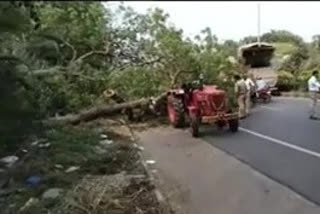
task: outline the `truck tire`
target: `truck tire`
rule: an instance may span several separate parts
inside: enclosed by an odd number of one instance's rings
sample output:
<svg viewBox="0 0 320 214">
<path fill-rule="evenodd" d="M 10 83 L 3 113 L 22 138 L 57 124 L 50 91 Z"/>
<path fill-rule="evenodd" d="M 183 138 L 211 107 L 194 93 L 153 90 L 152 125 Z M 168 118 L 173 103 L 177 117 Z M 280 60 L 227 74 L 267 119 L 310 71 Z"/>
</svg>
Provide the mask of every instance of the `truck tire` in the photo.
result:
<svg viewBox="0 0 320 214">
<path fill-rule="evenodd" d="M 168 115 L 170 123 L 176 128 L 184 127 L 185 123 L 185 116 L 184 105 L 182 99 L 177 98 L 173 96 L 169 96 L 168 99 L 167 107 L 168 111 Z"/>
</svg>

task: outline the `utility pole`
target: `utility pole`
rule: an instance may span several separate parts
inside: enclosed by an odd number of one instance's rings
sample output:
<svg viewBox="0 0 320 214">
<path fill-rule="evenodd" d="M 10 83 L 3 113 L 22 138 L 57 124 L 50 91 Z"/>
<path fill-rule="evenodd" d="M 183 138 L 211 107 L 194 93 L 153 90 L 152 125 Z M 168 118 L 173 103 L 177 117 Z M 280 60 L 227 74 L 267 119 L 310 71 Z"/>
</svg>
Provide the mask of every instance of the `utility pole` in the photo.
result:
<svg viewBox="0 0 320 214">
<path fill-rule="evenodd" d="M 260 3 L 258 3 L 257 8 L 257 37 L 258 45 L 261 46 L 260 35 L 260 21 L 261 23 L 260 14 Z"/>
</svg>

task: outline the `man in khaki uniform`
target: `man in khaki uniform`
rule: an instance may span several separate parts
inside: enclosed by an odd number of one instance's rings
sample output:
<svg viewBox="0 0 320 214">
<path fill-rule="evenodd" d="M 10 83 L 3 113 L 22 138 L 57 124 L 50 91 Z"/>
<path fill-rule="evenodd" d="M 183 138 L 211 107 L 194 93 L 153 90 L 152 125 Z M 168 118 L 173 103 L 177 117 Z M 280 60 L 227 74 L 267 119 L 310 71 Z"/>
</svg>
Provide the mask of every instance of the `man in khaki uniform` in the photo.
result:
<svg viewBox="0 0 320 214">
<path fill-rule="evenodd" d="M 237 101 L 239 109 L 239 117 L 240 119 L 244 119 L 246 116 L 246 111 L 245 106 L 247 89 L 246 84 L 243 78 L 242 79 L 239 75 L 235 75 L 235 77 L 234 77 L 236 81 L 235 86 L 235 92 L 237 99 Z"/>
<path fill-rule="evenodd" d="M 318 80 L 317 79 L 318 75 L 318 71 L 313 71 L 312 76 L 308 81 L 308 87 L 309 95 L 311 99 L 311 105 L 310 114 L 309 118 L 313 120 L 315 120 L 320 119 L 316 116 L 316 112 L 317 102 L 318 98 L 320 89 L 320 84 Z"/>
<path fill-rule="evenodd" d="M 255 89 L 255 84 L 249 76 L 245 75 L 244 74 L 244 79 L 246 86 L 247 90 L 246 95 L 245 107 L 246 115 L 248 116 L 250 114 L 251 102 L 251 95 L 254 93 Z"/>
</svg>

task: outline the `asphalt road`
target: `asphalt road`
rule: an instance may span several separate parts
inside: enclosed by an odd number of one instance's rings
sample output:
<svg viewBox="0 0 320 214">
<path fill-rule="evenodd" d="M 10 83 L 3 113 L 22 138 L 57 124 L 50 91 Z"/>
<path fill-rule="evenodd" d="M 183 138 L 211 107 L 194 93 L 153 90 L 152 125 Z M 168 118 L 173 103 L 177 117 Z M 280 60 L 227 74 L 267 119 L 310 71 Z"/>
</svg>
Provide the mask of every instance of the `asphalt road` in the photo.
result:
<svg viewBox="0 0 320 214">
<path fill-rule="evenodd" d="M 239 133 L 231 133 L 204 126 L 201 130 L 201 138 L 210 144 L 230 154 L 260 172 L 297 192 L 316 204 L 320 204 L 320 166 L 320 121 L 313 121 L 308 119 L 309 100 L 300 98 L 296 99 L 290 98 L 274 98 L 271 104 L 259 105 L 254 108 L 250 117 L 241 122 Z"/>
</svg>

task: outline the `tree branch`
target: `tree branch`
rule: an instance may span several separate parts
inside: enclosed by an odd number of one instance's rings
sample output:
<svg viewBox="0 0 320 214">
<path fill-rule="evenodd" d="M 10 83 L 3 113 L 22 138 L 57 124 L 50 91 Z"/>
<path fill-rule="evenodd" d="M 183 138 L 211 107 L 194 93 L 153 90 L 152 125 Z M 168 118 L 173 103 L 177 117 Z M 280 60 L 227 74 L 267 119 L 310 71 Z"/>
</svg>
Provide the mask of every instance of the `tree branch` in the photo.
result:
<svg viewBox="0 0 320 214">
<path fill-rule="evenodd" d="M 47 69 L 42 69 L 31 71 L 32 74 L 36 75 L 40 75 L 55 74 L 65 70 L 66 69 L 65 67 L 57 66 L 56 67 L 52 67 Z"/>
<path fill-rule="evenodd" d="M 72 53 L 72 57 L 71 62 L 75 60 L 77 56 L 77 52 L 73 45 L 72 45 L 68 42 L 60 38 L 53 35 L 45 34 L 44 33 L 37 35 L 40 37 L 42 37 L 46 39 L 52 40 L 58 43 L 61 43 L 71 49 Z"/>
<path fill-rule="evenodd" d="M 23 60 L 16 56 L 12 55 L 0 55 L 0 61 L 15 61 L 20 63 L 25 64 Z"/>
<path fill-rule="evenodd" d="M 89 52 L 85 54 L 84 54 L 77 59 L 76 58 L 75 62 L 79 62 L 85 59 L 86 58 L 87 58 L 93 55 L 105 55 L 103 56 L 109 55 L 109 52 L 107 51 L 91 51 Z"/>
<path fill-rule="evenodd" d="M 177 72 L 172 75 L 170 75 L 171 77 L 170 76 L 171 80 L 171 86 L 170 84 L 171 87 L 175 85 L 180 74 L 181 74 L 182 70 L 178 70 Z"/>
<path fill-rule="evenodd" d="M 135 65 L 131 63 L 128 63 L 119 68 L 120 71 L 125 70 L 127 67 L 132 66 L 138 66 L 136 67 L 143 66 L 152 65 L 156 63 L 160 63 L 162 59 L 160 56 L 158 59 L 150 60 L 152 61 L 147 61 L 135 64 Z"/>
<path fill-rule="evenodd" d="M 72 50 L 72 57 L 71 62 L 72 62 L 76 59 L 77 55 L 77 52 L 73 45 L 72 45 L 69 43 L 63 40 L 63 43 Z"/>
<path fill-rule="evenodd" d="M 51 75 L 58 74 L 65 75 L 65 73 L 61 71 L 65 71 L 67 69 L 64 67 L 60 67 L 59 66 L 55 67 L 46 69 L 41 69 L 30 72 L 34 75 Z M 80 73 L 72 72 L 68 75 L 81 77 L 88 80 L 95 81 L 101 80 L 101 78 L 98 79 L 98 78 L 93 77 L 82 74 Z"/>
</svg>

